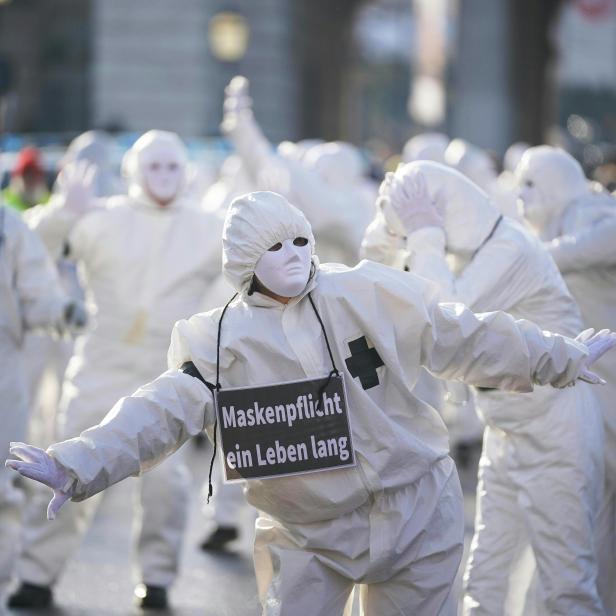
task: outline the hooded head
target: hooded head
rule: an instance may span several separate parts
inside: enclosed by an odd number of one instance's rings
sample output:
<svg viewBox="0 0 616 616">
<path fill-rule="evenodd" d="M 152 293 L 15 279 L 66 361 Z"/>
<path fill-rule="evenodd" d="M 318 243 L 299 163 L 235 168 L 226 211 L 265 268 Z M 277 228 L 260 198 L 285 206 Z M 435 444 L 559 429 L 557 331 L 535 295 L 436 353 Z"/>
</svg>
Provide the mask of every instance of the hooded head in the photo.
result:
<svg viewBox="0 0 616 616">
<path fill-rule="evenodd" d="M 361 154 L 355 146 L 344 142 L 328 142 L 312 146 L 307 152 L 303 160 L 307 168 L 312 169 L 318 173 L 328 185 L 342 188 L 355 183 L 363 176 L 364 164 Z"/>
<path fill-rule="evenodd" d="M 532 227 L 540 234 L 550 223 L 561 215 L 570 203 L 589 193 L 589 185 L 582 168 L 575 158 L 562 149 L 544 145 L 530 148 L 526 151 L 516 169 L 516 175 L 524 216 Z"/>
<path fill-rule="evenodd" d="M 395 173 L 401 179 L 417 170 L 424 176 L 429 197 L 443 216 L 447 250 L 454 254 L 466 254 L 474 252 L 491 232 L 500 214 L 486 193 L 459 172 L 444 165 L 429 161 L 416 161 L 398 167 Z M 391 229 L 395 231 L 397 225 L 396 216 L 386 198 L 380 198 L 379 204 Z"/>
<path fill-rule="evenodd" d="M 105 132 L 93 130 L 81 134 L 70 142 L 66 152 L 60 161 L 60 167 L 83 161 L 95 166 L 93 185 L 95 195 L 99 197 L 109 196 L 119 188 L 111 168 L 110 154 L 112 145 L 112 140 Z"/>
<path fill-rule="evenodd" d="M 262 191 L 249 193 L 233 200 L 228 209 L 223 230 L 223 272 L 229 282 L 239 291 L 247 291 L 257 270 L 264 272 L 259 278 L 264 285 L 278 295 L 291 297 L 300 294 L 309 280 L 312 262 L 317 262 L 314 253 L 315 242 L 310 224 L 302 212 L 277 193 Z M 278 284 L 286 285 L 284 292 L 272 287 Z M 297 238 L 304 238 L 308 243 L 299 242 L 294 243 Z M 280 248 L 272 250 L 279 244 Z"/>
<path fill-rule="evenodd" d="M 186 177 L 187 151 L 185 146 L 177 134 L 171 132 L 156 130 L 151 130 L 142 135 L 127 152 L 124 157 L 122 165 L 122 171 L 129 184 L 129 195 L 136 199 L 160 206 L 165 206 L 176 200 L 184 188 Z"/>
<path fill-rule="evenodd" d="M 449 142 L 448 138 L 445 134 L 436 132 L 427 132 L 415 136 L 408 140 L 403 148 L 402 157 L 403 162 L 407 163 L 419 160 L 428 160 L 441 163 L 445 163 L 445 152 Z"/>
<path fill-rule="evenodd" d="M 452 167 L 464 175 L 481 188 L 485 190 L 489 190 L 491 185 L 495 180 L 497 176 L 496 170 L 494 162 L 488 153 L 484 150 L 461 139 L 453 139 L 445 151 L 445 162 Z"/>
</svg>

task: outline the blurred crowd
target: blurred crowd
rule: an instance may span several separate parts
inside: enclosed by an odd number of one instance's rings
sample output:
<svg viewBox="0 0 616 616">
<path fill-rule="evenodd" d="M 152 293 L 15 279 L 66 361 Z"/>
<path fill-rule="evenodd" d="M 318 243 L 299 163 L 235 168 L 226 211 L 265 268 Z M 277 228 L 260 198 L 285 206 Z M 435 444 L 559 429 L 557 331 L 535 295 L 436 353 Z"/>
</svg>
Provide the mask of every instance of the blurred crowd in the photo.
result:
<svg viewBox="0 0 616 616">
<path fill-rule="evenodd" d="M 3 427 L 0 451 L 9 458 L 9 441 L 26 440 L 43 448 L 58 440 L 71 438 L 102 420 L 115 402 L 165 371 L 170 332 L 175 321 L 225 304 L 235 292 L 221 274 L 223 222 L 232 200 L 251 191 L 275 191 L 301 210 L 312 225 L 319 259 L 352 267 L 365 258 L 433 280 L 442 302 L 461 302 L 476 312 L 503 310 L 547 330 L 574 337 L 585 328 L 616 329 L 616 165 L 604 156 L 596 166 L 583 165 L 566 150 L 548 145 L 512 144 L 501 160 L 473 143 L 432 131 L 411 136 L 399 154 L 377 141 L 361 148 L 347 142 L 312 139 L 271 143 L 259 127 L 246 78 L 235 77 L 226 88 L 221 128 L 231 153 L 194 161 L 178 134 L 149 130 L 121 153 L 114 137 L 96 129 L 77 136 L 52 163 L 32 144 L 3 158 L 0 235 L 0 319 L 2 354 L 16 359 L 0 380 L 2 406 L 12 418 Z M 608 384 L 512 394 L 438 379 L 424 370 L 415 387 L 418 396 L 438 411 L 449 431 L 451 452 L 459 465 L 468 464 L 470 452 L 481 452 L 475 533 L 464 577 L 464 614 L 502 615 L 514 594 L 522 614 L 615 614 L 616 506 L 616 357 L 608 355 L 597 363 L 597 373 Z M 57 581 L 91 521 L 99 500 L 69 506 L 53 525 L 46 522 L 47 488 L 17 486 L 14 472 L 0 470 L 0 590 L 19 580 L 7 601 L 11 608 L 49 608 Z M 189 470 L 181 452 L 141 478 L 137 522 L 137 600 L 143 609 L 165 607 L 168 589 L 176 578 L 191 486 Z M 248 508 L 238 484 L 224 484 L 217 464 L 214 475 L 215 529 L 203 541 L 203 549 L 218 551 L 239 537 L 240 518 Z M 517 579 L 512 573 L 521 566 L 527 574 Z M 8 261 L 2 250 L 16 251 Z"/>
</svg>

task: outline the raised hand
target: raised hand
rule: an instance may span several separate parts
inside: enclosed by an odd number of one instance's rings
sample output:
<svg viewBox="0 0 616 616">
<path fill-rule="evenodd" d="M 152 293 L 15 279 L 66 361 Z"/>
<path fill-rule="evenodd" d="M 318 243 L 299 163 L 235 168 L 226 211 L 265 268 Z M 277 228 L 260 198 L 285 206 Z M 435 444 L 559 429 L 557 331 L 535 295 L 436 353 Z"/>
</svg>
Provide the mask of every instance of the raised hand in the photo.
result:
<svg viewBox="0 0 616 616">
<path fill-rule="evenodd" d="M 386 188 L 391 206 L 408 235 L 424 227 L 436 227 L 443 228 L 443 218 L 435 205 L 429 196 L 425 177 L 420 170 L 414 169 L 401 176 L 394 174 L 393 178 L 386 178 L 385 182 L 389 184 Z"/>
<path fill-rule="evenodd" d="M 58 463 L 42 449 L 24 443 L 16 442 L 10 444 L 10 453 L 20 459 L 12 459 L 6 460 L 5 466 L 17 471 L 23 476 L 45 484 L 53 490 L 53 496 L 48 506 L 47 515 L 49 520 L 55 519 L 57 513 L 64 503 L 71 498 L 70 477 Z"/>
<path fill-rule="evenodd" d="M 616 333 L 612 332 L 608 329 L 603 329 L 596 333 L 592 327 L 580 333 L 576 338 L 576 341 L 581 342 L 588 348 L 589 354 L 584 361 L 583 368 L 578 378 L 592 384 L 605 384 L 606 382 L 589 368 L 608 351 L 616 346 Z"/>
<path fill-rule="evenodd" d="M 252 100 L 249 94 L 249 80 L 242 76 L 234 76 L 225 89 L 225 94 L 224 109 L 225 113 L 234 112 L 238 112 L 243 110 L 252 108 Z"/>
<path fill-rule="evenodd" d="M 90 211 L 96 207 L 93 190 L 93 184 L 97 169 L 95 165 L 90 164 L 85 161 L 80 161 L 66 165 L 59 174 L 57 184 L 59 193 L 64 197 L 64 207 L 73 213 L 80 215 Z"/>
</svg>

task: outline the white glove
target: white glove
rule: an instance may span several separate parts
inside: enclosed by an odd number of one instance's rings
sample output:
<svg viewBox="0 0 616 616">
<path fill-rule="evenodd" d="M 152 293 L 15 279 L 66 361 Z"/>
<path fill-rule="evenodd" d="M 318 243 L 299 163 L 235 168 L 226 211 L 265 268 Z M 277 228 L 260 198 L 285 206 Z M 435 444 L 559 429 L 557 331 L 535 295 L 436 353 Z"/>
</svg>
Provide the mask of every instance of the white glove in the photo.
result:
<svg viewBox="0 0 616 616">
<path fill-rule="evenodd" d="M 382 191 L 387 191 L 389 200 L 407 235 L 422 228 L 431 227 L 444 228 L 443 217 L 429 196 L 424 175 L 418 170 L 414 170 L 400 178 L 395 174 L 391 177 L 386 177 L 382 186 Z"/>
<path fill-rule="evenodd" d="M 67 165 L 63 168 L 58 177 L 57 185 L 59 193 L 64 197 L 64 207 L 73 214 L 80 216 L 90 211 L 96 206 L 93 191 L 93 184 L 96 172 L 96 166 L 83 161 L 79 161 Z"/>
<path fill-rule="evenodd" d="M 225 89 L 225 98 L 223 108 L 225 113 L 232 112 L 240 112 L 246 109 L 252 109 L 252 100 L 249 94 L 249 80 L 242 76 L 234 76 Z"/>
<path fill-rule="evenodd" d="M 608 329 L 604 329 L 596 333 L 592 327 L 580 333 L 574 340 L 581 342 L 588 348 L 589 354 L 584 360 L 582 370 L 578 377 L 579 379 L 592 384 L 606 384 L 606 381 L 590 370 L 590 366 L 603 356 L 607 351 L 616 346 L 616 333 L 612 332 Z"/>
<path fill-rule="evenodd" d="M 71 478 L 65 470 L 48 454 L 44 450 L 24 443 L 16 442 L 10 444 L 10 453 L 21 460 L 7 459 L 4 465 L 16 471 L 24 476 L 44 484 L 51 488 L 54 494 L 47 508 L 47 518 L 51 520 L 55 519 L 57 513 L 64 503 L 71 498 L 72 490 L 70 484 Z"/>
<path fill-rule="evenodd" d="M 249 82 L 245 77 L 239 76 L 235 76 L 225 88 L 225 98 L 223 106 L 223 111 L 224 115 L 221 127 L 223 133 L 229 135 L 238 129 L 241 118 L 248 116 L 252 116 L 252 100 L 249 94 Z"/>
</svg>

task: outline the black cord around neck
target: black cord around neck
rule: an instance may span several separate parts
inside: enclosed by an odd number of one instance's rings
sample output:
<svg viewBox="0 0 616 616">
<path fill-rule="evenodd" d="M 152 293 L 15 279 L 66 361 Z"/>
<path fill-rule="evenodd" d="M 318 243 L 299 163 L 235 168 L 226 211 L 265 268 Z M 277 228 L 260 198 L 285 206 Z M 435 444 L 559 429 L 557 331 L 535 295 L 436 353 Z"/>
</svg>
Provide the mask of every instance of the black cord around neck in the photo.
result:
<svg viewBox="0 0 616 616">
<path fill-rule="evenodd" d="M 332 370 L 329 375 L 333 374 L 338 375 L 340 374 L 335 364 L 333 355 L 328 338 L 327 333 L 322 320 L 317 310 L 310 292 L 307 295 L 314 312 L 318 320 L 324 335 L 325 340 L 328 352 L 332 366 Z"/>
<path fill-rule="evenodd" d="M 234 301 L 238 294 L 236 293 L 226 304 L 222 312 L 218 323 L 217 340 L 216 365 L 216 382 L 215 387 L 216 391 L 220 391 L 221 387 L 220 382 L 220 347 L 222 322 L 229 305 Z M 208 505 L 213 494 L 213 489 L 212 480 L 213 468 L 217 453 L 217 434 L 218 416 L 216 412 L 215 418 L 213 442 L 213 452 L 209 467 L 208 480 L 208 490 L 207 503 Z"/>
</svg>

